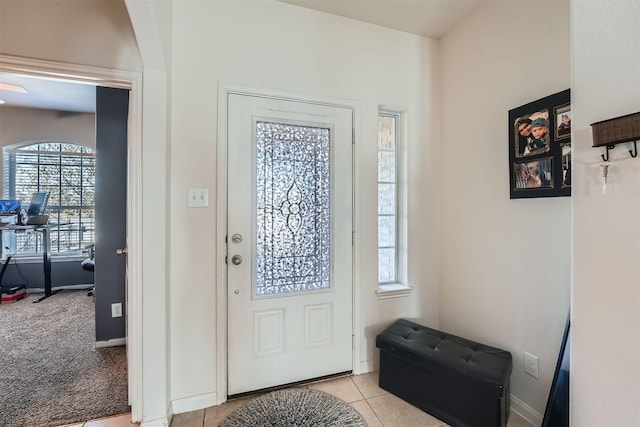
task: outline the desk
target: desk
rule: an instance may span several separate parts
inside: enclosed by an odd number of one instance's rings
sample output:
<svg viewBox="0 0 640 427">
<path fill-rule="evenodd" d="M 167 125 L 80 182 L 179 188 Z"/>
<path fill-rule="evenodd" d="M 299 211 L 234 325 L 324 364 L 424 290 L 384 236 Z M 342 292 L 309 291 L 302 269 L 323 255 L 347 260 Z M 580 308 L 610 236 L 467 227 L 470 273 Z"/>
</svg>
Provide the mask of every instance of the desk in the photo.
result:
<svg viewBox="0 0 640 427">
<path fill-rule="evenodd" d="M 46 294 L 33 302 L 38 303 L 58 292 L 58 291 L 52 292 L 51 269 L 50 230 L 64 224 L 55 224 L 35 225 L 18 225 L 10 224 L 0 228 L 0 232 L 8 231 L 17 232 L 37 231 L 43 233 L 43 262 L 44 284 L 45 293 Z"/>
</svg>

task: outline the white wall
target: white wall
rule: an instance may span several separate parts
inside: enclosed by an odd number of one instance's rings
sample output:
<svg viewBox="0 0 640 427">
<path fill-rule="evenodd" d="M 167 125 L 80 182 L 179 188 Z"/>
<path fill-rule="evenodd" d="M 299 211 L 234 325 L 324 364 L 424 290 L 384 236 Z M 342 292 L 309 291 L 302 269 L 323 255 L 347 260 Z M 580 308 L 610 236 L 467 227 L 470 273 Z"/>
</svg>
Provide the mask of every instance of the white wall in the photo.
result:
<svg viewBox="0 0 640 427">
<path fill-rule="evenodd" d="M 86 1 L 80 0 L 51 1 L 46 0 L 1 0 L 0 5 L 0 52 L 4 54 L 61 62 L 104 67 L 123 70 L 141 70 L 140 59 L 130 23 L 123 1 L 99 0 Z"/>
<path fill-rule="evenodd" d="M 169 150 L 168 131 L 171 125 L 168 116 L 170 101 L 168 94 L 168 62 L 171 57 L 171 44 L 172 12 L 171 2 L 125 0 L 144 67 L 142 90 L 142 149 L 140 153 L 142 166 L 138 176 L 130 176 L 132 180 L 140 179 L 142 183 L 141 193 L 133 196 L 142 198 L 142 212 L 131 212 L 132 215 L 141 214 L 144 222 L 142 230 L 131 230 L 142 234 L 141 261 L 142 287 L 138 291 L 142 308 L 133 314 L 142 325 L 142 342 L 127 342 L 133 354 L 142 353 L 142 366 L 137 366 L 137 376 L 129 378 L 129 393 L 140 401 L 138 405 L 132 405 L 132 418 L 146 427 L 165 427 L 171 411 L 169 301 L 169 255 L 170 233 L 168 215 Z M 130 366 L 140 360 L 129 358 Z M 132 259 L 130 250 L 128 257 Z"/>
<path fill-rule="evenodd" d="M 29 108 L 3 106 L 0 113 L 0 146 L 10 145 L 22 142 L 47 140 L 68 142 L 91 147 L 95 147 L 95 113 L 83 113 L 60 116 L 57 111 Z"/>
<path fill-rule="evenodd" d="M 572 83 L 573 93 L 572 116 L 574 145 L 573 246 L 571 384 L 571 418 L 573 426 L 640 426 L 640 364 L 640 282 L 637 268 L 640 257 L 640 231 L 637 225 L 640 212 L 640 158 L 631 158 L 628 151 L 634 145 L 630 143 L 617 145 L 610 153 L 610 165 L 606 196 L 602 196 L 599 176 L 602 148 L 592 148 L 591 123 L 640 111 L 640 4 L 636 1 L 572 1 Z"/>
<path fill-rule="evenodd" d="M 298 94 L 359 101 L 356 158 L 357 211 L 356 278 L 361 294 L 356 302 L 358 334 L 362 339 L 355 370 L 372 369 L 377 361 L 374 336 L 393 319 L 403 316 L 420 318 L 423 322 L 438 326 L 436 206 L 433 199 L 437 191 L 436 133 L 437 127 L 436 115 L 429 104 L 437 100 L 434 84 L 437 67 L 437 43 L 423 38 L 273 1 L 217 1 L 213 2 L 174 2 L 171 122 L 171 297 L 171 334 L 172 398 L 182 410 L 198 404 L 199 395 L 213 397 L 216 391 L 216 291 L 217 287 L 215 263 L 217 242 L 225 236 L 217 234 L 216 220 L 226 207 L 213 205 L 208 209 L 186 209 L 186 195 L 188 187 L 207 187 L 214 202 L 217 183 L 217 84 L 225 82 L 286 91 Z M 410 188 L 409 211 L 410 246 L 413 256 L 409 264 L 409 282 L 417 289 L 409 297 L 379 300 L 376 295 L 376 176 L 377 110 L 379 104 L 406 108 L 409 116 L 408 183 Z"/>
<path fill-rule="evenodd" d="M 530 419 L 538 423 L 544 411 L 557 357 L 563 330 L 569 310 L 570 271 L 571 199 L 567 197 L 509 200 L 508 111 L 525 104 L 568 88 L 570 83 L 569 1 L 518 2 L 490 1 L 483 3 L 442 39 L 442 99 L 441 216 L 440 326 L 444 330 L 508 350 L 513 354 L 514 368 L 511 380 L 512 404 L 524 403 Z M 536 379 L 523 373 L 523 350 L 539 357 L 540 378 Z"/>
</svg>

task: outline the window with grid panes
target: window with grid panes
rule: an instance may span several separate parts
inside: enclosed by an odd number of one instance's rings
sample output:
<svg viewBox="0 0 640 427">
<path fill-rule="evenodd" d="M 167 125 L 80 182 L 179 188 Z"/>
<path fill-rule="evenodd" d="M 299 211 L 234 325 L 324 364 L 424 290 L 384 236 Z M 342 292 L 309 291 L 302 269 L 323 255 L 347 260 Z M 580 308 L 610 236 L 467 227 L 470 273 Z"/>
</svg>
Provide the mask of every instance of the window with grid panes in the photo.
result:
<svg viewBox="0 0 640 427">
<path fill-rule="evenodd" d="M 4 198 L 21 200 L 24 208 L 28 207 L 32 193 L 48 191 L 50 195 L 46 211 L 50 223 L 67 224 L 51 229 L 51 255 L 78 255 L 88 245 L 94 242 L 95 204 L 95 151 L 88 147 L 69 143 L 53 142 L 40 142 L 26 145 L 12 146 L 3 148 L 4 166 Z M 15 234 L 13 242 L 3 242 L 3 255 L 33 256 L 41 253 L 41 233 L 36 233 Z M 3 233 L 9 235 L 15 233 Z"/>
<path fill-rule="evenodd" d="M 378 284 L 385 284 L 398 282 L 397 272 L 398 260 L 398 230 L 397 217 L 398 209 L 397 132 L 398 115 L 389 113 L 379 113 L 378 120 Z"/>
</svg>

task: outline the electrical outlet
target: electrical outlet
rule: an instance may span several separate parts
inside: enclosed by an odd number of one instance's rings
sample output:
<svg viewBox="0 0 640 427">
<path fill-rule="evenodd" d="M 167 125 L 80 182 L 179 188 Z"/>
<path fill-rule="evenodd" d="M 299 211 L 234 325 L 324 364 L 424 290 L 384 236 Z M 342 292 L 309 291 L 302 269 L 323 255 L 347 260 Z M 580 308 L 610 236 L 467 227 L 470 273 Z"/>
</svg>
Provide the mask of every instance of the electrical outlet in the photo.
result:
<svg viewBox="0 0 640 427">
<path fill-rule="evenodd" d="M 524 372 L 536 378 L 539 378 L 539 361 L 538 357 L 524 351 Z"/>
<path fill-rule="evenodd" d="M 122 317 L 122 303 L 114 303 L 111 305 L 112 317 Z"/>
</svg>

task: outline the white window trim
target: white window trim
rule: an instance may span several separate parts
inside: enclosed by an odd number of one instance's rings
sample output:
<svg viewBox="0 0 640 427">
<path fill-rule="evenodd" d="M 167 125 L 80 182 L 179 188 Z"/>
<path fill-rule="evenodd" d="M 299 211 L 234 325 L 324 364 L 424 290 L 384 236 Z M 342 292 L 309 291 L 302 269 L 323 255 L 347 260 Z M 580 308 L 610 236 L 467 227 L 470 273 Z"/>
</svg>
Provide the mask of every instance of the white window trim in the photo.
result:
<svg viewBox="0 0 640 427">
<path fill-rule="evenodd" d="M 58 140 L 50 140 L 42 139 L 40 140 L 30 140 L 2 147 L 2 159 L 4 182 L 2 192 L 6 198 L 10 191 L 16 190 L 6 188 L 10 171 L 6 168 L 7 164 L 7 156 L 23 154 L 36 155 L 49 155 L 54 154 L 60 156 L 86 157 L 95 158 L 95 148 L 81 143 Z M 86 259 L 86 250 L 81 247 L 77 249 L 65 251 L 51 251 L 51 260 L 57 262 L 65 262 Z M 31 150 L 26 148 L 36 145 L 48 143 L 55 144 L 65 144 L 83 147 L 91 152 Z M 15 262 L 28 263 L 38 259 L 41 263 L 41 251 L 21 253 L 8 253 L 4 250 L 1 251 L 0 261 L 5 261 L 10 255 Z"/>
<path fill-rule="evenodd" d="M 406 111 L 402 108 L 386 106 L 379 106 L 378 115 L 393 115 L 397 117 L 396 128 L 396 198 L 396 221 L 397 225 L 396 260 L 396 281 L 392 283 L 378 283 L 376 293 L 379 299 L 385 299 L 402 297 L 406 297 L 412 293 L 414 288 L 408 284 L 407 275 L 407 162 L 407 116 Z"/>
<path fill-rule="evenodd" d="M 376 293 L 379 299 L 385 299 L 403 297 L 407 296 L 413 291 L 413 287 L 404 284 L 398 283 L 394 283 L 392 284 L 379 284 Z"/>
</svg>

